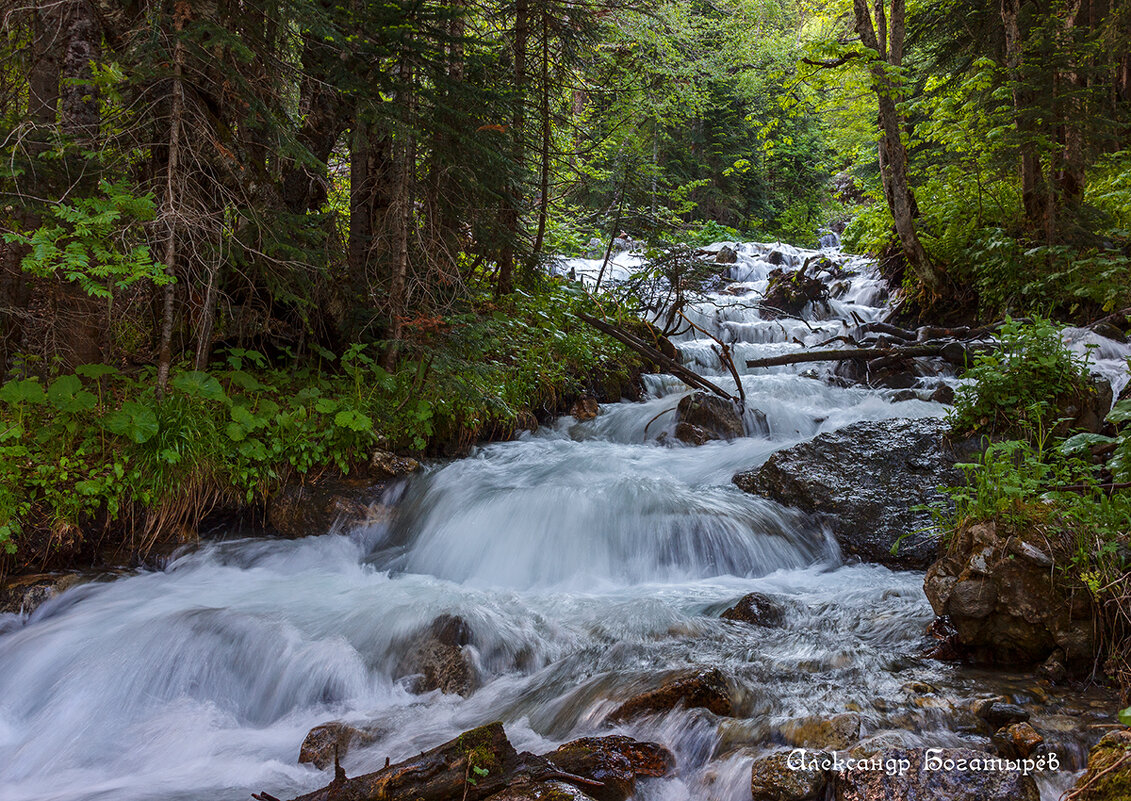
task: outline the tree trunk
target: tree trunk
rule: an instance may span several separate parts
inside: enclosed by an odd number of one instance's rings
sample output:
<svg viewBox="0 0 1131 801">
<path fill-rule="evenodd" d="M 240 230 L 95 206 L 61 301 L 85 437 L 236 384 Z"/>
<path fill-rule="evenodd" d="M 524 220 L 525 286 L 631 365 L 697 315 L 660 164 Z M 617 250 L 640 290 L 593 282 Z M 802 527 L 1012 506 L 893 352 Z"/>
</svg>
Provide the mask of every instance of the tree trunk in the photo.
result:
<svg viewBox="0 0 1131 801">
<path fill-rule="evenodd" d="M 500 253 L 496 292 L 499 296 L 510 293 L 513 289 L 514 250 L 519 231 L 519 208 L 524 161 L 525 137 L 525 97 L 527 44 L 529 35 L 529 0 L 516 0 L 513 51 L 513 86 L 515 98 L 512 126 L 512 168 L 514 176 L 503 203 L 502 217 L 504 242 Z"/>
<path fill-rule="evenodd" d="M 166 231 L 163 259 L 166 272 L 171 281 L 164 288 L 164 294 L 156 386 L 157 398 L 162 398 L 166 390 L 171 363 L 171 347 L 174 325 L 177 248 L 179 201 L 180 142 L 184 111 L 183 73 L 185 57 L 185 48 L 181 38 L 187 10 L 185 5 L 178 3 L 174 12 L 174 34 L 176 41 L 174 45 L 165 194 L 163 214 Z"/>
<path fill-rule="evenodd" d="M 875 26 L 865 0 L 854 0 L 857 30 L 865 47 L 874 51 L 871 72 L 878 100 L 880 131 L 879 149 L 885 192 L 907 264 L 928 289 L 937 290 L 941 284 L 941 278 L 931 262 L 918 236 L 914 221 L 918 211 L 909 181 L 907 154 L 901 138 L 902 123 L 897 106 L 898 87 L 888 75 L 890 68 L 902 66 L 902 53 L 905 31 L 905 0 L 892 0 L 890 31 L 884 11 L 883 0 L 876 0 L 876 23 Z"/>
<path fill-rule="evenodd" d="M 383 366 L 391 371 L 395 365 L 407 312 L 407 289 L 410 239 L 413 216 L 413 181 L 415 169 L 415 137 L 413 131 L 415 94 L 413 86 L 414 72 L 407 53 L 402 56 L 399 72 L 401 87 L 398 91 L 398 101 L 401 107 L 400 129 L 394 141 L 395 154 L 396 186 L 393 202 L 389 210 L 392 220 L 393 257 L 388 296 L 388 310 L 390 321 L 388 337 L 393 343 L 384 353 Z"/>
<path fill-rule="evenodd" d="M 1030 227 L 1039 231 L 1046 223 L 1048 196 L 1043 177 L 1040 156 L 1037 148 L 1036 135 L 1030 116 L 1032 94 L 1022 83 L 1021 69 L 1023 61 L 1022 45 L 1019 20 L 1021 0 L 1000 0 L 1000 11 L 1003 24 L 1006 66 L 1011 80 L 1016 132 L 1018 136 L 1019 160 L 1023 208 Z"/>
<path fill-rule="evenodd" d="M 542 128 L 542 137 L 540 153 L 540 176 L 539 185 L 540 193 L 537 230 L 531 258 L 531 267 L 534 267 L 542 251 L 549 207 L 549 180 L 551 164 L 551 131 L 549 68 L 549 13 L 544 7 L 541 13 L 542 52 L 541 57 L 541 101 L 540 112 Z"/>
</svg>

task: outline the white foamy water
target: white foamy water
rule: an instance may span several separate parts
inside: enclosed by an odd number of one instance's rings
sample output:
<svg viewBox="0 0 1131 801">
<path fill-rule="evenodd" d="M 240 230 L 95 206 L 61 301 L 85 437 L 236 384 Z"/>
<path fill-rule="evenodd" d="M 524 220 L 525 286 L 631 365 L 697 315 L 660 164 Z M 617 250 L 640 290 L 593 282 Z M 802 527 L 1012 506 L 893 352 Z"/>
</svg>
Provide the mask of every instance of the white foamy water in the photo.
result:
<svg viewBox="0 0 1131 801">
<path fill-rule="evenodd" d="M 485 446 L 466 459 L 432 467 L 409 484 L 394 524 L 291 541 L 249 540 L 214 543 L 173 561 L 164 571 L 73 589 L 24 618 L 0 619 L 0 800 L 58 799 L 244 799 L 262 789 L 283 799 L 322 786 L 331 776 L 297 763 L 298 747 L 310 727 L 334 719 L 373 724 L 379 738 L 343 761 L 352 776 L 439 744 L 476 725 L 502 719 L 516 748 L 543 751 L 575 737 L 616 731 L 663 742 L 678 755 L 678 776 L 641 783 L 638 797 L 655 801 L 744 801 L 749 798 L 749 763 L 791 717 L 859 710 L 866 735 L 892 731 L 905 743 L 963 744 L 946 714 L 922 704 L 907 682 L 927 682 L 960 694 L 971 688 L 948 667 L 919 659 L 930 614 L 918 574 L 844 563 L 826 532 L 797 513 L 737 490 L 731 475 L 758 465 L 779 448 L 860 420 L 941 415 L 945 408 L 919 399 L 892 403 L 890 392 L 829 384 L 830 364 L 766 369 L 740 370 L 747 399 L 746 438 L 691 447 L 673 441 L 673 408 L 688 388 L 669 376 L 648 376 L 646 401 L 605 405 L 591 422 L 565 418 L 517 441 Z M 823 251 L 845 271 L 828 314 L 806 314 L 824 319 L 763 319 L 756 309 L 774 251 L 795 268 L 817 253 L 785 246 L 742 243 L 729 277 L 744 283 L 748 295 L 715 294 L 688 312 L 694 322 L 732 344 L 738 361 L 817 344 L 881 315 L 884 291 L 869 262 Z M 409 694 L 397 668 L 413 635 L 441 614 L 459 615 L 469 624 L 481 686 L 471 697 Z M 737 714 L 732 720 L 681 710 L 610 729 L 601 721 L 618 703 L 680 670 L 719 666 L 732 685 Z M 787 608 L 783 627 L 760 630 L 718 619 L 718 612 L 755 589 L 778 597 Z M 705 340 L 692 331 L 676 338 L 685 360 L 725 388 L 735 388 Z M 641 266 L 637 256 L 621 254 L 606 274 L 621 281 Z M 592 278 L 601 261 L 571 260 L 561 270 Z"/>
</svg>

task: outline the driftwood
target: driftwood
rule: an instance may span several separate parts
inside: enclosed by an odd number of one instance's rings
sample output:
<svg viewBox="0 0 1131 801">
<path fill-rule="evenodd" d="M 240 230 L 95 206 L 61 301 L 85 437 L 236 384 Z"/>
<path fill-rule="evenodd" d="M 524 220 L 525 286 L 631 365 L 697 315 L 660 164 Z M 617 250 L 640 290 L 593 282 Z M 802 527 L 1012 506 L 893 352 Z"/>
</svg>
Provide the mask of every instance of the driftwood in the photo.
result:
<svg viewBox="0 0 1131 801">
<path fill-rule="evenodd" d="M 636 778 L 663 776 L 674 767 L 674 758 L 664 746 L 617 735 L 586 738 L 568 743 L 548 754 L 516 753 L 499 722 L 469 731 L 446 743 L 414 757 L 381 770 L 349 779 L 335 759 L 335 777 L 326 787 L 298 797 L 291 801 L 481 801 L 510 787 L 540 786 L 547 782 L 564 782 L 581 790 L 597 801 L 624 801 L 634 793 Z M 252 795 L 258 801 L 280 801 L 266 792 Z"/>
<path fill-rule="evenodd" d="M 522 765 L 522 760 L 506 737 L 501 723 L 494 723 L 465 733 L 456 739 L 407 760 L 371 773 L 348 779 L 338 766 L 333 782 L 321 789 L 298 797 L 292 801 L 401 801 L 406 798 L 415 801 L 446 801 L 462 799 L 478 801 L 504 789 L 513 779 L 513 775 Z"/>
<path fill-rule="evenodd" d="M 737 404 L 742 404 L 740 400 L 673 359 L 665 355 L 628 331 L 581 312 L 576 312 L 576 316 L 587 324 L 616 339 L 666 370 L 692 387 L 710 392 Z"/>
<path fill-rule="evenodd" d="M 815 351 L 806 351 L 746 361 L 747 368 L 759 368 L 809 362 L 859 360 L 872 360 L 884 358 L 900 359 L 914 357 L 939 356 L 952 363 L 965 365 L 965 348 L 955 343 L 949 342 L 890 348 L 853 348 Z"/>
</svg>

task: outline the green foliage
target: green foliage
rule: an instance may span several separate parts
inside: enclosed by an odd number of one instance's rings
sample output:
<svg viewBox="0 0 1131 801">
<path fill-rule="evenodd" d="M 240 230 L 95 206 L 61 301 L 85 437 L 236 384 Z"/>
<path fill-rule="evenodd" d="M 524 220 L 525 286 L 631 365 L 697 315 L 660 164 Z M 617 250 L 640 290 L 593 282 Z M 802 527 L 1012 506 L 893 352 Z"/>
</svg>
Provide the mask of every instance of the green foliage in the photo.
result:
<svg viewBox="0 0 1131 801">
<path fill-rule="evenodd" d="M 155 205 L 152 193 L 136 197 L 127 181 L 99 182 L 99 194 L 54 204 L 49 208 L 54 221 L 27 233 L 11 232 L 4 234 L 5 242 L 29 247 L 29 252 L 20 265 L 26 272 L 43 277 L 58 275 L 67 281 L 75 282 L 91 297 L 111 298 L 114 291 L 124 289 L 139 281 L 145 280 L 159 286 L 171 282 L 162 265 L 153 261 L 148 246 L 131 233 L 138 225 L 154 219 Z"/>
<path fill-rule="evenodd" d="M 626 379 L 634 361 L 621 346 L 575 319 L 573 310 L 599 313 L 593 301 L 576 285 L 551 280 L 529 292 L 518 292 L 498 303 L 486 291 L 478 302 L 449 317 L 411 320 L 403 359 L 395 373 L 382 368 L 375 346 L 355 343 L 338 360 L 327 352 L 315 364 L 272 367 L 259 352 L 234 347 L 225 354 L 227 367 L 208 371 L 174 370 L 165 397 L 157 399 L 150 370 L 129 374 L 104 365 L 86 365 L 51 378 L 46 387 L 37 378 L 13 378 L 0 386 L 0 546 L 13 553 L 26 526 L 83 526 L 101 514 L 114 522 L 136 507 L 153 511 L 181 503 L 198 491 L 246 503 L 261 499 L 291 473 L 303 474 L 333 466 L 345 474 L 367 460 L 374 447 L 419 451 L 464 446 L 487 434 L 505 434 L 531 418 L 532 410 L 554 407 L 561 397 L 579 391 L 584 380 L 603 374 Z"/>
<path fill-rule="evenodd" d="M 1057 327 L 1047 319 L 1037 317 L 1031 324 L 1008 319 L 999 332 L 1000 344 L 994 351 L 977 355 L 964 376 L 971 381 L 958 389 L 950 420 L 951 428 L 960 433 L 981 432 L 1018 435 L 1056 422 L 1049 419 L 1057 406 L 1057 399 L 1074 393 L 1079 394 L 1092 391 L 1087 382 L 1086 364 L 1065 347 Z"/>
</svg>

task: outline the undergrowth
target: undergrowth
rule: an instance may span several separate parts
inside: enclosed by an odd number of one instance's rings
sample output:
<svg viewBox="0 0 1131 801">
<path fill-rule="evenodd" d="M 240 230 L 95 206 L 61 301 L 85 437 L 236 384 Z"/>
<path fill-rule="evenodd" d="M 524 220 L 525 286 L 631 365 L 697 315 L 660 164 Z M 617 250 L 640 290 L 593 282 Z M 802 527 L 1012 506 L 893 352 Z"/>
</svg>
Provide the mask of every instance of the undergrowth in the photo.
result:
<svg viewBox="0 0 1131 801">
<path fill-rule="evenodd" d="M 128 531 L 129 548 L 145 553 L 157 538 L 184 525 L 194 526 L 215 503 L 251 504 L 262 500 L 285 479 L 331 470 L 345 474 L 367 462 L 374 449 L 419 453 L 457 451 L 484 437 L 506 437 L 518 428 L 531 427 L 538 413 L 551 413 L 596 376 L 615 386 L 627 384 L 637 362 L 620 344 L 575 319 L 574 310 L 598 312 L 578 286 L 551 280 L 537 290 L 520 291 L 498 303 L 485 293 L 454 316 L 412 319 L 395 372 L 379 365 L 380 344 L 355 344 L 339 356 L 324 350 L 306 359 L 274 365 L 258 352 L 236 348 L 225 351 L 207 373 L 183 367 L 174 371 L 164 397 L 157 396 L 152 368 L 129 371 L 99 364 L 12 378 L 0 388 L 0 548 L 21 561 L 42 550 L 44 558 L 93 529 Z"/>
</svg>

